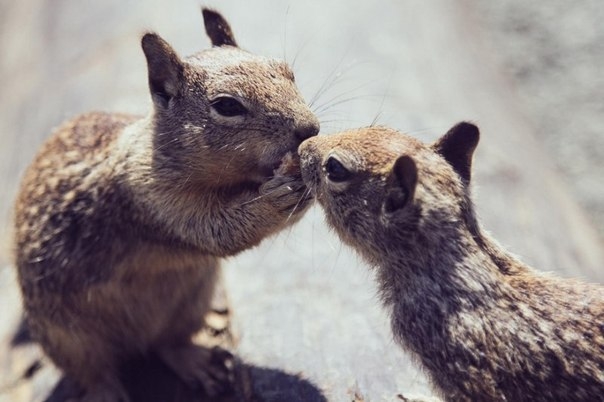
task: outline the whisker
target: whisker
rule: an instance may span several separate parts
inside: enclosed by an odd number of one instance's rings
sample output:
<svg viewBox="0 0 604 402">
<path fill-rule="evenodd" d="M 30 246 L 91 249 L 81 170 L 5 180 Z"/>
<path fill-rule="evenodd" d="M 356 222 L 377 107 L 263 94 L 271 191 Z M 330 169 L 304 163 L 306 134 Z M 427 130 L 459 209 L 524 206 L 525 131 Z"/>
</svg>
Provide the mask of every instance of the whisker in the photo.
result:
<svg viewBox="0 0 604 402">
<path fill-rule="evenodd" d="M 271 191 L 253 198 L 239 205 L 246 205 L 257 201 L 268 196 L 269 196 L 278 190 L 278 188 L 276 188 Z"/>
<path fill-rule="evenodd" d="M 327 77 L 319 89 L 311 99 L 308 106 L 312 107 L 313 105 L 318 99 L 321 96 L 336 82 L 342 74 L 342 71 L 338 72 L 338 70 L 342 64 L 348 53 L 350 49 L 350 45 L 344 53 L 342 57 L 338 62 L 335 67 L 331 70 Z"/>
<path fill-rule="evenodd" d="M 373 98 L 378 96 L 380 95 L 359 95 L 361 96 L 356 96 L 343 99 L 326 106 L 323 108 L 314 112 L 317 114 L 319 114 L 329 110 L 336 106 L 360 99 L 364 99 Z"/>
<path fill-rule="evenodd" d="M 312 35 L 307 38 L 301 46 L 297 50 L 293 60 L 291 63 L 291 67 L 295 72 L 295 67 L 297 60 L 299 56 L 306 47 L 306 46 L 312 41 L 310 40 L 315 38 L 317 34 L 317 30 Z"/>
<path fill-rule="evenodd" d="M 386 98 L 388 95 L 388 91 L 391 87 L 390 83 L 391 83 L 393 73 L 391 71 L 391 73 L 388 79 L 386 87 L 387 88 L 382 97 L 382 99 L 378 108 L 378 111 L 371 123 L 370 126 L 371 127 L 375 126 L 382 114 L 383 108 L 384 103 Z"/>
<path fill-rule="evenodd" d="M 313 99 L 309 105 L 311 108 L 317 100 L 331 89 L 336 87 L 336 85 L 346 82 L 348 79 L 348 74 L 354 69 L 367 63 L 356 61 L 347 65 L 341 70 L 334 75 L 332 71 L 321 88 L 313 98 Z M 338 64 L 338 67 L 341 62 Z"/>
<path fill-rule="evenodd" d="M 320 122 L 322 128 L 324 125 L 328 125 L 334 123 L 343 123 L 347 122 L 347 120 L 341 119 L 331 119 L 329 120 L 321 120 Z M 343 114 L 341 111 L 339 114 Z"/>
<path fill-rule="evenodd" d="M 310 189 L 306 188 L 302 195 L 286 219 L 286 222 L 290 222 L 289 221 L 300 205 L 300 204 L 309 194 Z"/>
<path fill-rule="evenodd" d="M 160 150 L 178 141 L 180 139 L 176 138 L 173 138 L 175 139 L 170 140 L 167 142 L 158 146 L 153 148 L 154 153 L 155 152 Z"/>
<path fill-rule="evenodd" d="M 332 102 L 336 101 L 342 97 L 351 93 L 359 90 L 368 86 L 372 84 L 372 82 L 368 82 L 363 84 L 362 84 L 355 87 L 347 90 L 333 97 L 319 105 L 314 109 L 315 111 L 321 109 Z"/>
<path fill-rule="evenodd" d="M 260 195 L 240 204 L 242 206 L 244 206 L 257 201 L 267 196 L 269 194 L 264 194 Z"/>
<path fill-rule="evenodd" d="M 369 127 L 373 127 L 377 125 L 379 119 L 382 115 L 382 111 L 379 111 L 373 119 L 370 124 Z"/>
<path fill-rule="evenodd" d="M 290 4 L 289 3 L 286 9 L 284 21 L 283 36 L 283 59 L 287 64 L 287 25 L 289 12 L 290 8 Z"/>
</svg>

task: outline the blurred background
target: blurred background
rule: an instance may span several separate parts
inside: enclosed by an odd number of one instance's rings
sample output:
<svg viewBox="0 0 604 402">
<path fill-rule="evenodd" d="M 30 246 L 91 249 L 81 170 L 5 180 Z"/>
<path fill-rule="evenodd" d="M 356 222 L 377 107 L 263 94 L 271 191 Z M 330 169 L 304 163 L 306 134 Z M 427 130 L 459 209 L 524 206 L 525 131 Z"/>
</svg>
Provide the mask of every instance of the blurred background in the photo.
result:
<svg viewBox="0 0 604 402">
<path fill-rule="evenodd" d="M 602 282 L 604 216 L 604 1 L 594 0 L 505 1 L 469 0 L 393 1 L 371 2 L 356 0 L 290 2 L 273 0 L 203 2 L 219 10 L 229 20 L 239 44 L 251 52 L 287 60 L 293 66 L 299 87 L 322 122 L 322 135 L 378 121 L 430 142 L 460 120 L 474 121 L 483 133 L 475 159 L 474 195 L 484 225 L 501 243 L 541 270 Z M 102 110 L 146 114 L 150 107 L 145 64 L 139 41 L 143 31 L 155 30 L 183 56 L 208 47 L 198 1 L 70 0 L 0 0 L 0 185 L 0 242 L 0 307 L 0 341 L 6 340 L 19 317 L 18 296 L 10 263 L 10 217 L 19 178 L 42 142 L 60 122 L 86 110 Z M 424 377 L 392 342 L 387 319 L 378 302 L 369 269 L 325 227 L 321 210 L 313 208 L 299 225 L 254 249 L 226 261 L 224 277 L 238 332 L 238 354 L 257 365 L 275 367 L 310 378 L 329 400 L 349 400 L 356 395 L 371 400 L 394 400 L 397 393 L 430 394 Z"/>
</svg>

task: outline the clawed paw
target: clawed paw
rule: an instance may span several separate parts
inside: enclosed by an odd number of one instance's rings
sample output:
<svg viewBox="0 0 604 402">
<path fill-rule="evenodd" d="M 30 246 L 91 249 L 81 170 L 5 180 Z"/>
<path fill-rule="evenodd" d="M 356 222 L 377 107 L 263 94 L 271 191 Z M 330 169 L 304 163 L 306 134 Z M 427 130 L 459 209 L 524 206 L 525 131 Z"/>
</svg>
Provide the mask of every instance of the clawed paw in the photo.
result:
<svg viewBox="0 0 604 402">
<path fill-rule="evenodd" d="M 262 185 L 260 189 L 260 193 L 267 198 L 272 205 L 281 213 L 291 215 L 298 214 L 306 210 L 312 201 L 312 197 L 309 190 L 303 182 L 301 178 L 290 176 L 276 175 L 267 182 Z"/>
</svg>

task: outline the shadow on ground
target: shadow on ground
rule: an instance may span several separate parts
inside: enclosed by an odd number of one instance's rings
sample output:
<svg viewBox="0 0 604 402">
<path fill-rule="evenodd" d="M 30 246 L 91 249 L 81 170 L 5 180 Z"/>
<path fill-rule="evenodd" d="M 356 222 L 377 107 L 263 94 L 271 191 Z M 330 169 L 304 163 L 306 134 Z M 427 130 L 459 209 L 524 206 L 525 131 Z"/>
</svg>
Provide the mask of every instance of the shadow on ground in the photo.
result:
<svg viewBox="0 0 604 402">
<path fill-rule="evenodd" d="M 237 401 L 254 402 L 327 402 L 326 398 L 318 387 L 300 375 L 292 374 L 276 369 L 251 365 L 236 359 L 235 370 L 235 379 L 233 387 L 219 397 L 209 397 L 200 390 L 193 389 L 184 383 L 166 366 L 156 356 L 148 356 L 126 363 L 121 370 L 121 378 L 127 389 L 132 402 L 206 402 L 210 401 L 221 402 L 233 402 Z M 46 398 L 44 402 L 62 402 L 77 395 L 77 390 L 67 378 L 62 377 Z M 24 321 L 22 321 L 11 341 L 12 347 L 24 346 L 35 342 L 31 337 Z M 41 366 L 40 359 L 32 364 L 25 375 L 28 380 L 32 380 Z"/>
</svg>

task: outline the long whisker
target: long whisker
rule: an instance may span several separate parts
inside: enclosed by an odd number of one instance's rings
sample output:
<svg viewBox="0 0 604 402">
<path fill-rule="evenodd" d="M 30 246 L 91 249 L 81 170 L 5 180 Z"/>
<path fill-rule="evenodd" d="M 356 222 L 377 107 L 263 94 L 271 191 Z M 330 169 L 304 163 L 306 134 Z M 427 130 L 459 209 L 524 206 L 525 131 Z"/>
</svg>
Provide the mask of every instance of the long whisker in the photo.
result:
<svg viewBox="0 0 604 402">
<path fill-rule="evenodd" d="M 310 195 L 310 189 L 308 188 L 306 188 L 303 193 L 302 195 L 286 219 L 286 222 L 290 222 L 289 221 L 293 215 L 297 210 L 303 200 L 309 195 Z"/>
<path fill-rule="evenodd" d="M 155 152 L 160 150 L 172 144 L 173 144 L 178 141 L 178 138 L 174 138 L 165 143 L 153 148 L 154 153 Z"/>
<path fill-rule="evenodd" d="M 390 83 L 391 83 L 393 73 L 391 73 L 388 79 L 386 87 L 387 88 L 383 95 L 376 115 L 372 121 L 370 125 L 370 127 L 371 127 L 375 126 L 379 119 L 382 115 L 383 107 L 385 100 L 388 95 L 388 91 L 391 87 Z"/>
<path fill-rule="evenodd" d="M 283 31 L 284 29 L 283 36 L 283 59 L 287 64 L 287 25 L 290 7 L 289 3 L 286 9 L 284 21 L 284 26 Z"/>
<path fill-rule="evenodd" d="M 258 196 L 251 199 L 241 204 L 242 206 L 245 205 L 255 202 L 261 199 L 271 195 L 279 189 L 276 188 L 271 191 L 267 192 L 268 193 L 258 195 Z"/>
<path fill-rule="evenodd" d="M 369 127 L 373 127 L 377 125 L 378 121 L 381 117 L 382 115 L 382 111 L 378 111 L 378 112 L 371 122 L 369 126 Z"/>
<path fill-rule="evenodd" d="M 362 84 L 347 90 L 333 97 L 319 105 L 313 110 L 317 111 L 320 110 L 326 106 L 338 100 L 344 96 L 364 88 L 372 84 L 372 82 L 369 82 Z"/>
<path fill-rule="evenodd" d="M 296 62 L 297 62 L 299 56 L 306 47 L 310 42 L 310 41 L 316 37 L 317 33 L 316 31 L 315 31 L 312 36 L 311 34 L 298 49 L 295 54 L 294 57 L 293 61 L 291 63 L 291 69 L 295 71 Z"/>
<path fill-rule="evenodd" d="M 335 67 L 331 70 L 327 77 L 317 92 L 311 99 L 308 106 L 312 107 L 319 98 L 321 96 L 339 80 L 345 70 L 338 71 L 343 62 L 347 55 L 350 49 L 350 45 L 344 53 L 342 57 L 338 62 Z M 349 65 L 348 69 L 352 68 Z"/>
<path fill-rule="evenodd" d="M 336 106 L 347 103 L 353 101 L 361 99 L 373 98 L 378 96 L 380 95 L 361 95 L 359 96 L 349 97 L 338 101 L 326 106 L 319 110 L 315 111 L 315 114 L 320 114 L 331 109 Z"/>
</svg>

